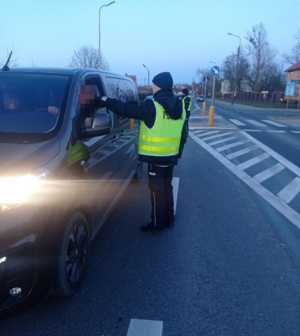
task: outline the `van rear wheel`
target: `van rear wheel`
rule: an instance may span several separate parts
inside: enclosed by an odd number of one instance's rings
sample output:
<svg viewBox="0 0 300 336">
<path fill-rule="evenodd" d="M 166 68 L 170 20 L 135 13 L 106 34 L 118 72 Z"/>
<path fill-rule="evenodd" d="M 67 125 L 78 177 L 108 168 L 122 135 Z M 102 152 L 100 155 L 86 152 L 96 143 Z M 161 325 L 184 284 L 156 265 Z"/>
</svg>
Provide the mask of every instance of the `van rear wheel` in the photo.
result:
<svg viewBox="0 0 300 336">
<path fill-rule="evenodd" d="M 58 296 L 69 296 L 74 294 L 80 286 L 86 273 L 90 249 L 90 236 L 88 223 L 85 216 L 81 213 L 77 211 L 69 220 L 65 228 L 62 238 L 59 250 L 59 254 L 56 273 L 53 289 L 53 293 Z"/>
</svg>

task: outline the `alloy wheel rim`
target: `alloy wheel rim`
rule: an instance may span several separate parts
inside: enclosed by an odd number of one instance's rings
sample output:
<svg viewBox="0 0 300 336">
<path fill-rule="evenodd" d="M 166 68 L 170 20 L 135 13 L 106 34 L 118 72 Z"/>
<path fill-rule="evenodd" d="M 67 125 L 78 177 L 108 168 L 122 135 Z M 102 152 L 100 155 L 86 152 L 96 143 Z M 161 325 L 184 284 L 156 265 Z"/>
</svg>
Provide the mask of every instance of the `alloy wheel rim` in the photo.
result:
<svg viewBox="0 0 300 336">
<path fill-rule="evenodd" d="M 68 243 L 66 258 L 66 272 L 68 280 L 72 283 L 76 283 L 79 279 L 81 275 L 86 261 L 88 244 L 87 239 L 87 235 L 86 230 L 83 224 L 77 223 L 73 228 L 69 236 Z"/>
</svg>

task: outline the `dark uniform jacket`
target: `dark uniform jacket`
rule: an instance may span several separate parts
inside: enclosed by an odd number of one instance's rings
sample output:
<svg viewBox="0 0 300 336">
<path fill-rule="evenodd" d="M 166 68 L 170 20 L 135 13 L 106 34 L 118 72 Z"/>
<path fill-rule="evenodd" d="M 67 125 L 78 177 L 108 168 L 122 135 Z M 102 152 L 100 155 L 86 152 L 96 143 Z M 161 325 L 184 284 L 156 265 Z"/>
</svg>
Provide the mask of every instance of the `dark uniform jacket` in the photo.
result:
<svg viewBox="0 0 300 336">
<path fill-rule="evenodd" d="M 106 101 L 106 107 L 117 114 L 125 118 L 130 118 L 144 121 L 147 127 L 151 128 L 154 124 L 156 116 L 156 109 L 152 100 L 123 102 L 113 99 L 108 98 Z M 173 91 L 158 90 L 153 97 L 155 101 L 162 105 L 166 112 L 172 119 L 176 120 L 182 118 L 182 101 L 173 95 Z M 183 146 L 186 141 L 186 131 L 184 126 L 183 128 L 180 146 L 180 150 L 179 154 L 165 157 L 140 155 L 140 161 L 146 162 L 158 165 L 176 165 L 179 157 L 181 157 L 181 153 L 183 149 Z"/>
</svg>

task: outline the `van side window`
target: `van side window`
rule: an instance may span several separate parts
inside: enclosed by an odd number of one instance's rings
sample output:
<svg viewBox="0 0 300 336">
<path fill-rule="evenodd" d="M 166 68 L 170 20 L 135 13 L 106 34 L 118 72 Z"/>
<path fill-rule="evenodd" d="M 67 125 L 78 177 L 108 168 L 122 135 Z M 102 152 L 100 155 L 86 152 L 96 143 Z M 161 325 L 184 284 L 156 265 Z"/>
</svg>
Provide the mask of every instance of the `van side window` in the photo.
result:
<svg viewBox="0 0 300 336">
<path fill-rule="evenodd" d="M 135 86 L 132 82 L 128 80 L 124 80 L 127 89 L 126 91 L 127 101 L 138 101 L 137 90 Z"/>
</svg>

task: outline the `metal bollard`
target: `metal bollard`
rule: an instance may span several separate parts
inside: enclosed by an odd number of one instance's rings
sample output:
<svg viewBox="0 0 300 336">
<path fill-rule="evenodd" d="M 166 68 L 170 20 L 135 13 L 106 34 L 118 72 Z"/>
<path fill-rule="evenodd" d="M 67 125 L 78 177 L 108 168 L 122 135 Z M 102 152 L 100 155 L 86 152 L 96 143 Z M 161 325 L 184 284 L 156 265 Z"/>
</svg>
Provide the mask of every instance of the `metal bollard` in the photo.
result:
<svg viewBox="0 0 300 336">
<path fill-rule="evenodd" d="M 209 111 L 208 127 L 209 126 L 214 126 L 214 106 L 210 106 Z"/>
<path fill-rule="evenodd" d="M 205 115 L 206 113 L 206 103 L 204 100 L 202 108 L 202 115 Z"/>
</svg>

